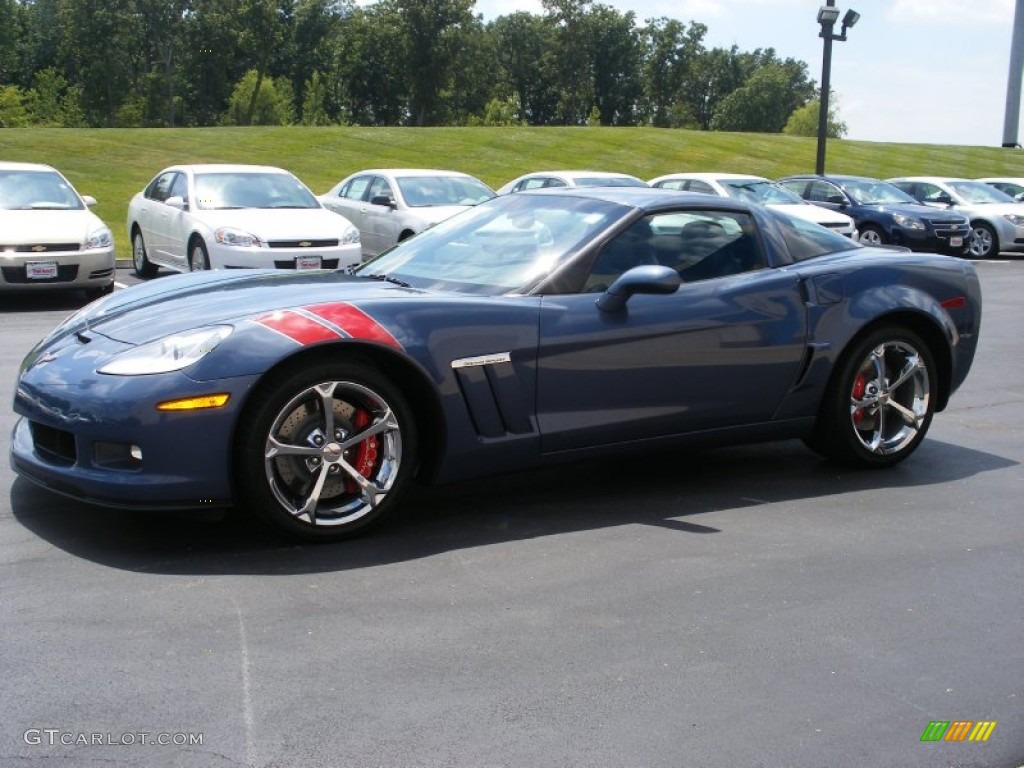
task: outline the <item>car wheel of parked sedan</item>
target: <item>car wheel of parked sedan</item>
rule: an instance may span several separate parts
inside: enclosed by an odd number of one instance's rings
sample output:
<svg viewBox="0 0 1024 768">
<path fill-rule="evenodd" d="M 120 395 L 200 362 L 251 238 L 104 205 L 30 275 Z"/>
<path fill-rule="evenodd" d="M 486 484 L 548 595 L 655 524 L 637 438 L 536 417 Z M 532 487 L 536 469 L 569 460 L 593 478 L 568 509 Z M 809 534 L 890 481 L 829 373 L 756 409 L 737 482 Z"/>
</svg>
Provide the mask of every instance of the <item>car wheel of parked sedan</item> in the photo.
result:
<svg viewBox="0 0 1024 768">
<path fill-rule="evenodd" d="M 139 277 L 148 278 L 152 277 L 156 274 L 158 270 L 157 266 L 151 263 L 148 258 L 142 233 L 137 228 L 132 237 L 132 253 L 133 267 L 135 272 Z"/>
<path fill-rule="evenodd" d="M 998 240 L 994 229 L 988 224 L 984 222 L 972 222 L 972 230 L 970 236 L 970 245 L 969 247 L 970 255 L 976 258 L 986 258 L 998 251 Z"/>
<path fill-rule="evenodd" d="M 211 270 L 208 253 L 204 243 L 201 239 L 197 238 L 190 243 L 189 266 L 191 272 Z"/>
<path fill-rule="evenodd" d="M 894 326 L 882 326 L 869 333 L 851 347 L 843 359 L 826 393 L 814 432 L 807 442 L 810 447 L 828 457 L 844 463 L 870 467 L 892 466 L 909 456 L 924 438 L 933 417 L 937 392 L 936 368 L 931 350 L 918 335 L 909 330 Z"/>
<path fill-rule="evenodd" d="M 882 229 L 872 225 L 864 225 L 860 230 L 858 239 L 862 244 L 870 246 L 878 246 L 886 244 L 889 241 Z"/>
<path fill-rule="evenodd" d="M 242 416 L 237 442 L 236 485 L 242 501 L 265 521 L 301 540 L 320 541 L 341 539 L 379 522 L 396 504 L 415 472 L 417 437 L 410 407 L 401 392 L 375 368 L 356 363 L 302 366 L 269 379 L 253 397 L 253 404 Z"/>
</svg>

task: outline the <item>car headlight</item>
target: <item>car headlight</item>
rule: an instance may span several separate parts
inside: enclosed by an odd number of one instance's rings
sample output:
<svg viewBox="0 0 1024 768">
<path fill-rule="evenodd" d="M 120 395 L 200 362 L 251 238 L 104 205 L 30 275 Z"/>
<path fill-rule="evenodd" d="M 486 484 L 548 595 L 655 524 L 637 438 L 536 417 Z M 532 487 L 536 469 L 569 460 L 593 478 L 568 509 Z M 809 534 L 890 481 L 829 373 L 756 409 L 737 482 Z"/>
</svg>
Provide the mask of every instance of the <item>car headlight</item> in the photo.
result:
<svg viewBox="0 0 1024 768">
<path fill-rule="evenodd" d="M 904 214 L 894 214 L 893 219 L 896 224 L 906 229 L 917 230 L 924 230 L 925 226 L 923 222 L 915 217 L 903 215 Z"/>
<path fill-rule="evenodd" d="M 1015 226 L 1024 226 L 1024 216 L 1017 214 L 1005 214 L 1003 217 Z"/>
<path fill-rule="evenodd" d="M 233 330 L 233 326 L 212 326 L 174 334 L 140 346 L 116 356 L 109 362 L 98 369 L 98 373 L 115 375 L 132 376 L 164 373 L 180 370 L 194 364 L 215 349 Z"/>
<path fill-rule="evenodd" d="M 110 248 L 113 244 L 112 232 L 105 226 L 90 233 L 86 239 L 84 245 L 86 250 L 105 248 Z"/>
<path fill-rule="evenodd" d="M 358 229 L 354 227 L 351 227 L 346 230 L 340 241 L 341 245 L 354 244 L 358 244 L 361 242 L 360 233 Z"/>
<path fill-rule="evenodd" d="M 225 227 L 216 230 L 215 235 L 216 242 L 223 245 L 237 247 L 260 247 L 262 243 L 259 237 L 241 230 Z"/>
</svg>

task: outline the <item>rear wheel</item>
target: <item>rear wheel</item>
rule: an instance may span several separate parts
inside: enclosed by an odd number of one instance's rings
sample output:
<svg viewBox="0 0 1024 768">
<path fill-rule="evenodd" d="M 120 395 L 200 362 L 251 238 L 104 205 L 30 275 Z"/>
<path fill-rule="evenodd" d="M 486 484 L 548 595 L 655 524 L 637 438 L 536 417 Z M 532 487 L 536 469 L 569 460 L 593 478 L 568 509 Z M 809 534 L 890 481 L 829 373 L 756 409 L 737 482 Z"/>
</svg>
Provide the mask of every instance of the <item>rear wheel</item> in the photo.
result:
<svg viewBox="0 0 1024 768">
<path fill-rule="evenodd" d="M 296 538 L 318 542 L 344 538 L 376 524 L 391 511 L 410 482 L 415 468 L 417 441 L 411 410 L 401 392 L 376 369 L 358 363 L 324 364 L 283 374 L 268 382 L 251 411 L 243 414 L 236 471 L 237 488 L 246 506 L 268 523 Z"/>
<path fill-rule="evenodd" d="M 157 273 L 158 269 L 148 258 L 144 241 L 143 236 L 140 230 L 136 229 L 133 234 L 132 239 L 132 253 L 133 267 L 135 272 L 139 277 L 148 278 L 153 277 Z"/>
<path fill-rule="evenodd" d="M 845 463 L 871 467 L 892 466 L 909 456 L 923 440 L 933 418 L 937 392 L 937 373 L 932 352 L 921 338 L 910 330 L 894 326 L 885 326 L 874 330 L 854 345 L 843 358 L 825 396 L 813 436 L 807 440 L 810 447 L 828 457 Z"/>
</svg>

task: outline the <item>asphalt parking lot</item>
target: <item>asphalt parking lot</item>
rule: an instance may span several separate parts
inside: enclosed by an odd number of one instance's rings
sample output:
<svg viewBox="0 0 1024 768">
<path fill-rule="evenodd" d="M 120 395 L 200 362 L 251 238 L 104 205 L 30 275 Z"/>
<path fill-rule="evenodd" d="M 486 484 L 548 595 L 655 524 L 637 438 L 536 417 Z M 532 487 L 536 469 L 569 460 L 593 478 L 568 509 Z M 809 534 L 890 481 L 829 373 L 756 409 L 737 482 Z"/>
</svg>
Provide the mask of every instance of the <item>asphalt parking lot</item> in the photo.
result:
<svg viewBox="0 0 1024 768">
<path fill-rule="evenodd" d="M 973 372 L 914 457 L 893 470 L 850 472 L 825 463 L 796 442 L 593 463 L 416 491 L 403 519 L 371 536 L 330 546 L 298 546 L 267 540 L 239 514 L 225 520 L 104 510 L 56 497 L 0 468 L 0 584 L 0 765 L 514 767 L 641 766 L 969 766 L 1011 768 L 1024 765 L 1024 393 L 1024 258 L 979 263 L 985 302 L 981 343 Z M 15 421 L 10 406 L 18 363 L 35 341 L 83 302 L 76 296 L 4 297 L 0 312 L 5 331 L 0 356 L 0 432 L 8 436 Z M 932 721 L 996 722 L 987 741 L 921 741 Z"/>
</svg>

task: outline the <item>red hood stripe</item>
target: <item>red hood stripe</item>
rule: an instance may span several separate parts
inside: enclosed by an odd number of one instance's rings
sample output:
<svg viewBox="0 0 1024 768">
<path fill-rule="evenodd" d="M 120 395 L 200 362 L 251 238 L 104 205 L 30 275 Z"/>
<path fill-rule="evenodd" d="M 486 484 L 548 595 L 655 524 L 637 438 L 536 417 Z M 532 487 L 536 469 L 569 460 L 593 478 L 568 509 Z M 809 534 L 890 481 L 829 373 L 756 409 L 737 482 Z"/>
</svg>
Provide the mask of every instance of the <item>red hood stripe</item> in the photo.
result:
<svg viewBox="0 0 1024 768">
<path fill-rule="evenodd" d="M 319 342 L 339 339 L 338 333 L 315 320 L 290 310 L 281 310 L 256 318 L 255 322 L 259 323 L 290 338 L 303 346 Z"/>
<path fill-rule="evenodd" d="M 308 306 L 303 308 L 307 312 L 317 316 L 337 327 L 354 338 L 371 341 L 387 345 L 397 349 L 403 349 L 401 345 L 390 332 L 374 319 L 358 308 L 350 304 L 338 302 Z"/>
</svg>

